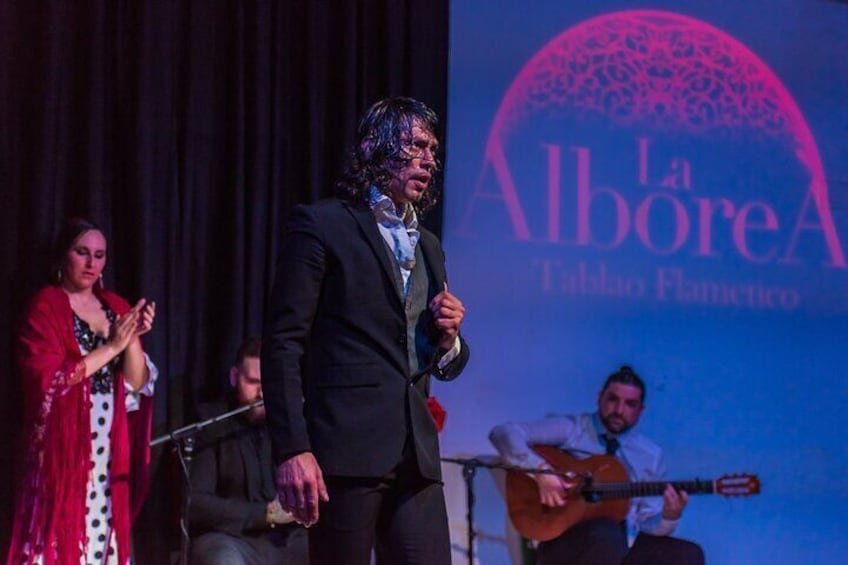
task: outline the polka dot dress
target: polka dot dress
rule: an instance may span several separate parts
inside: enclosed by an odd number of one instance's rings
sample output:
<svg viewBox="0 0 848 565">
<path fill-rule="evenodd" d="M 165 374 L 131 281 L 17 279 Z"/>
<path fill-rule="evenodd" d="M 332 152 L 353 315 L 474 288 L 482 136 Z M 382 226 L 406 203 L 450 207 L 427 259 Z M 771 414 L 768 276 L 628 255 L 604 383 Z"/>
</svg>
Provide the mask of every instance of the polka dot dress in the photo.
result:
<svg viewBox="0 0 848 565">
<path fill-rule="evenodd" d="M 85 563 L 91 565 L 118 564 L 116 538 L 112 529 L 112 516 L 110 482 L 111 451 L 109 438 L 112 425 L 114 410 L 113 380 L 120 355 L 101 369 L 91 377 L 90 414 L 91 440 L 92 444 L 89 479 L 87 488 L 86 511 L 86 546 Z M 94 333 L 86 322 L 74 314 L 74 332 L 82 353 L 86 354 L 104 344 L 106 339 Z M 115 316 L 111 310 L 106 311 L 110 323 L 114 322 Z"/>
</svg>

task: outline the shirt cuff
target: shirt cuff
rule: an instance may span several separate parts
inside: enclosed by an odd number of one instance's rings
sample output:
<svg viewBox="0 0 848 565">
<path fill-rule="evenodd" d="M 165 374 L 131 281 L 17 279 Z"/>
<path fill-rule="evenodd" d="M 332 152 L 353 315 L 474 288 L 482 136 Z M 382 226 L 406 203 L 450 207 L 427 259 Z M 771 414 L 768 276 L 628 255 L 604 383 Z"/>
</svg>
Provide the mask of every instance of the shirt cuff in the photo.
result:
<svg viewBox="0 0 848 565">
<path fill-rule="evenodd" d="M 662 518 L 662 519 L 656 528 L 653 532 L 647 532 L 652 535 L 659 536 L 666 536 L 671 534 L 676 528 L 678 524 L 679 520 L 673 520 Z"/>
<path fill-rule="evenodd" d="M 243 531 L 268 529 L 271 525 L 267 519 L 267 503 L 261 502 L 249 502 L 247 508 L 247 512 L 242 529 Z"/>
<path fill-rule="evenodd" d="M 461 351 L 461 341 L 458 336 L 457 336 L 452 347 L 440 358 L 437 364 L 437 367 L 440 371 L 445 369 L 453 360 L 457 358 Z"/>
<path fill-rule="evenodd" d="M 149 373 L 149 378 L 145 384 L 137 391 L 133 390 L 131 385 L 124 383 L 126 395 L 125 396 L 125 405 L 127 413 L 135 411 L 140 408 L 140 399 L 141 395 L 152 397 L 155 389 L 155 383 L 159 376 L 158 369 L 146 353 L 144 353 L 145 360 Z"/>
</svg>

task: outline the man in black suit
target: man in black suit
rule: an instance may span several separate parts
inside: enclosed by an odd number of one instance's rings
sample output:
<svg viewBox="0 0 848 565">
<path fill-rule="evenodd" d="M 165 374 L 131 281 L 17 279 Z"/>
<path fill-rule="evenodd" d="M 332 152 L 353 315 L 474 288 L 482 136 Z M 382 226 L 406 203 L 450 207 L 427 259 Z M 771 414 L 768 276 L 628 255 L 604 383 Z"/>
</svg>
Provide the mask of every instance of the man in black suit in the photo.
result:
<svg viewBox="0 0 848 565">
<path fill-rule="evenodd" d="M 283 565 L 308 565 L 307 535 L 303 527 L 295 523 L 292 515 L 283 511 L 277 498 L 274 482 L 270 440 L 265 425 L 265 408 L 258 406 L 207 428 L 201 438 L 192 467 L 192 499 L 190 523 L 193 538 L 191 559 L 192 565 L 261 565 L 272 563 Z M 233 387 L 233 397 L 229 408 L 250 405 L 261 399 L 260 338 L 245 339 L 239 348 L 235 364 L 230 371 L 230 381 Z"/>
<path fill-rule="evenodd" d="M 368 564 L 373 547 L 380 562 L 437 565 L 450 563 L 449 537 L 441 478 L 437 432 L 426 405 L 431 375 L 444 381 L 457 377 L 468 361 L 469 349 L 458 333 L 465 311 L 461 301 L 448 291 L 443 250 L 437 238 L 418 224 L 418 216 L 435 202 L 433 183 L 437 168 L 436 114 L 422 103 L 408 98 L 392 98 L 375 103 L 361 120 L 347 170 L 339 183 L 340 197 L 297 208 L 291 214 L 266 318 L 263 343 L 264 390 L 277 474 L 276 481 L 282 507 L 310 528 L 310 557 L 312 564 Z"/>
</svg>

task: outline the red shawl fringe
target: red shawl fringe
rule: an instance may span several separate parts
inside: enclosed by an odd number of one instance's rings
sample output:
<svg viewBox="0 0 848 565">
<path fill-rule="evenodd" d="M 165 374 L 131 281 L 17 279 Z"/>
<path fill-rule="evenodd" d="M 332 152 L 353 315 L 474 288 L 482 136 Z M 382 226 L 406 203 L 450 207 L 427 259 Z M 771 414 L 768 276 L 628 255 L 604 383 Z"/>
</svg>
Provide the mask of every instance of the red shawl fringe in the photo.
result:
<svg viewBox="0 0 848 565">
<path fill-rule="evenodd" d="M 90 467 L 91 447 L 90 412 L 90 379 L 78 380 L 82 356 L 73 334 L 72 313 L 67 296 L 59 287 L 46 287 L 35 296 L 20 331 L 18 357 L 24 388 L 27 418 L 27 452 L 7 564 L 33 563 L 39 555 L 44 565 L 65 565 L 82 562 L 84 556 L 86 495 Z M 130 524 L 140 509 L 147 490 L 151 405 L 150 398 L 142 398 L 142 408 L 128 419 L 125 409 L 123 375 L 118 373 L 115 380 L 115 414 L 110 438 L 112 447 L 111 479 L 113 527 L 116 536 L 120 563 L 127 563 L 130 555 Z M 117 314 L 125 313 L 130 307 L 122 298 L 101 290 L 97 295 Z"/>
</svg>

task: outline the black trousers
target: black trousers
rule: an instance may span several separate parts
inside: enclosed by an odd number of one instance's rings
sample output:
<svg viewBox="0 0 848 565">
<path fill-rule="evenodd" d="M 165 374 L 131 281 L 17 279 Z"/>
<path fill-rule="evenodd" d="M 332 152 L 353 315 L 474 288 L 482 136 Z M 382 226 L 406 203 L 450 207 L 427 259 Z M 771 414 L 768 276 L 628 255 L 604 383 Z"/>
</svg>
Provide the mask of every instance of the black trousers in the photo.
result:
<svg viewBox="0 0 848 565">
<path fill-rule="evenodd" d="M 447 517 L 442 483 L 423 479 L 414 463 L 407 462 L 400 465 L 386 477 L 374 478 L 325 477 L 330 501 L 321 505 L 318 524 L 309 529 L 310 565 L 369 565 L 373 547 L 379 565 L 450 565 L 450 547 Z"/>
<path fill-rule="evenodd" d="M 579 523 L 570 528 L 560 536 L 550 541 L 540 543 L 537 549 L 537 564 L 542 565 L 704 565 L 704 554 L 700 546 L 686 540 L 665 536 L 654 536 L 642 533 L 638 535 L 632 547 L 628 550 L 625 534 L 621 523 L 606 519 L 597 519 Z"/>
<path fill-rule="evenodd" d="M 265 565 L 269 564 L 308 565 L 308 547 L 307 534 L 304 528 L 292 525 L 279 527 L 272 531 L 254 535 L 237 536 L 221 532 L 212 532 L 206 533 L 193 540 L 191 546 L 191 565 Z"/>
</svg>

